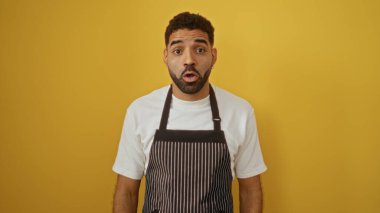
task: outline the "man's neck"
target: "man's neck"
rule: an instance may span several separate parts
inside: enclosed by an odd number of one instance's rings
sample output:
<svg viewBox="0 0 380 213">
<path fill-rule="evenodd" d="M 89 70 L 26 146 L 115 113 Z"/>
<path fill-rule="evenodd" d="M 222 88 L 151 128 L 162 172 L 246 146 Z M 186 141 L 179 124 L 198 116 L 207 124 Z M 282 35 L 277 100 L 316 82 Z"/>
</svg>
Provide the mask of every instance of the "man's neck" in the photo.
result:
<svg viewBox="0 0 380 213">
<path fill-rule="evenodd" d="M 206 98 L 209 94 L 209 82 L 206 82 L 202 89 L 198 92 L 194 94 L 188 94 L 184 93 L 179 89 L 175 83 L 172 83 L 173 93 L 174 96 L 179 99 L 187 101 L 195 101 L 200 100 Z"/>
</svg>

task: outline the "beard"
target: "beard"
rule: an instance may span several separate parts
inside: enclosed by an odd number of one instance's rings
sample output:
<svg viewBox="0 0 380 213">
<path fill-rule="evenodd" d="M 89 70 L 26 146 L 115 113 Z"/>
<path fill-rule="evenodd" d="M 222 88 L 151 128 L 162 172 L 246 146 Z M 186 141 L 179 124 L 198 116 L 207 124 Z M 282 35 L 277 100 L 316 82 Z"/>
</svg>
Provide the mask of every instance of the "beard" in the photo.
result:
<svg viewBox="0 0 380 213">
<path fill-rule="evenodd" d="M 206 82 L 207 82 L 210 75 L 211 74 L 212 66 L 207 70 L 203 76 L 200 73 L 193 65 L 188 65 L 181 73 L 180 77 L 178 79 L 177 77 L 173 71 L 169 68 L 168 67 L 170 76 L 175 84 L 183 93 L 188 94 L 194 94 L 200 91 L 204 86 Z M 195 72 L 198 76 L 198 77 L 197 81 L 193 82 L 186 82 L 182 79 L 186 71 L 191 71 Z"/>
</svg>

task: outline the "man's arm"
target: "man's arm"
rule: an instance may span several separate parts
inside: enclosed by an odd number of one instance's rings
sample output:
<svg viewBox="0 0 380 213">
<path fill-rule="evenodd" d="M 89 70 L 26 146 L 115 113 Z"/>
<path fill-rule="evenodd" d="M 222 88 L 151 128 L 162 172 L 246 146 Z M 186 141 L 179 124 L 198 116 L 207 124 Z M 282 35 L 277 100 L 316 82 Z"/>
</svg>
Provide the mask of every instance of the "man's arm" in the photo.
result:
<svg viewBox="0 0 380 213">
<path fill-rule="evenodd" d="M 113 213 L 136 213 L 137 211 L 138 202 L 139 194 L 140 180 L 135 180 L 118 174 L 117 178 L 117 182 L 114 196 L 113 209 Z"/>
<path fill-rule="evenodd" d="M 255 175 L 257 176 L 250 177 L 248 178 L 238 179 L 239 183 L 239 189 L 240 209 L 240 213 L 262 213 L 262 207 L 263 203 L 262 192 L 260 177 L 260 175 Z"/>
</svg>

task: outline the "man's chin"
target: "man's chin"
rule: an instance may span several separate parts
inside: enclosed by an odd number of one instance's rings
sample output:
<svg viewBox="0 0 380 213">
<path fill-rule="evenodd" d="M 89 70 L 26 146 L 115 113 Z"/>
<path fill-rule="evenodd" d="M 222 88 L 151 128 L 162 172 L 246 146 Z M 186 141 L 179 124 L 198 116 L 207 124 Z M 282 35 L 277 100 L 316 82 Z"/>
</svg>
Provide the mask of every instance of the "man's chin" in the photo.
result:
<svg viewBox="0 0 380 213">
<path fill-rule="evenodd" d="M 197 94 L 195 93 L 199 92 L 200 88 L 199 90 L 196 86 L 186 86 L 184 87 L 180 90 L 184 93 L 189 94 Z"/>
<path fill-rule="evenodd" d="M 183 93 L 190 94 L 195 94 L 199 92 L 205 85 L 206 84 L 201 84 L 201 82 L 194 82 L 190 83 L 182 84 L 179 88 Z"/>
<path fill-rule="evenodd" d="M 188 82 L 184 81 L 184 79 L 180 78 L 182 79 L 177 78 L 171 71 L 170 74 L 170 75 L 174 83 L 178 88 L 181 91 L 186 94 L 191 94 L 189 95 L 196 94 L 203 89 L 202 88 L 206 85 L 206 84 L 208 81 L 208 76 L 209 72 L 207 72 L 205 76 L 202 78 L 197 79 L 196 81 Z"/>
</svg>

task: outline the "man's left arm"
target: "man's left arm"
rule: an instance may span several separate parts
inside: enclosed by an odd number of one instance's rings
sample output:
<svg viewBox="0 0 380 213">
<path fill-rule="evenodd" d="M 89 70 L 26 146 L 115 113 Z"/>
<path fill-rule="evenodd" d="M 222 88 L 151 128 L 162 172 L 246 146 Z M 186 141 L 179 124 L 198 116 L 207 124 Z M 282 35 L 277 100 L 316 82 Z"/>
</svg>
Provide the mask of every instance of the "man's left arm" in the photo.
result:
<svg viewBox="0 0 380 213">
<path fill-rule="evenodd" d="M 240 178 L 238 179 L 239 185 L 239 189 L 240 209 L 240 213 L 262 213 L 263 203 L 263 197 L 261 183 L 260 179 L 260 175 L 257 175 L 252 177 L 246 178 Z"/>
</svg>

